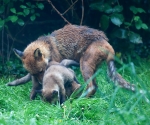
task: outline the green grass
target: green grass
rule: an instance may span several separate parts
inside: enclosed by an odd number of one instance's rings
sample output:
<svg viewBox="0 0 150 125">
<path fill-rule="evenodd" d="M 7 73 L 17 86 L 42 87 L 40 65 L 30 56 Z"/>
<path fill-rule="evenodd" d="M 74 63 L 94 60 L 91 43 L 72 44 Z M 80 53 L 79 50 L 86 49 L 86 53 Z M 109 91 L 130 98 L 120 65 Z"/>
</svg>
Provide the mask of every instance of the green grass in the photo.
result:
<svg viewBox="0 0 150 125">
<path fill-rule="evenodd" d="M 59 105 L 51 105 L 45 102 L 41 101 L 38 96 L 35 101 L 30 101 L 29 97 L 31 88 L 32 87 L 31 82 L 21 86 L 13 87 L 6 86 L 6 83 L 13 80 L 13 78 L 4 78 L 4 77 L 0 79 L 0 125 L 51 125 L 75 125 L 79 124 L 84 125 L 96 125 L 100 124 L 113 125 L 113 124 L 118 125 L 137 125 L 135 124 L 144 125 L 149 124 L 150 118 L 150 103 L 146 101 L 145 97 L 149 99 L 150 95 L 149 90 L 150 92 L 150 83 L 149 85 L 150 77 L 150 62 L 143 60 L 139 60 L 135 62 L 135 65 L 132 65 L 132 63 L 122 66 L 116 66 L 121 68 L 117 70 L 126 80 L 131 82 L 135 84 L 139 88 L 145 90 L 145 94 L 140 94 L 139 92 L 133 93 L 127 90 L 120 88 L 112 86 L 114 85 L 108 79 L 106 75 L 106 65 L 104 64 L 100 67 L 99 71 L 99 75 L 96 77 L 99 88 L 93 98 L 81 98 L 73 100 L 73 102 L 69 100 L 65 102 L 65 103 L 62 107 Z M 83 80 L 78 68 L 76 70 L 77 77 L 83 85 Z M 134 66 L 136 72 L 134 74 Z"/>
</svg>

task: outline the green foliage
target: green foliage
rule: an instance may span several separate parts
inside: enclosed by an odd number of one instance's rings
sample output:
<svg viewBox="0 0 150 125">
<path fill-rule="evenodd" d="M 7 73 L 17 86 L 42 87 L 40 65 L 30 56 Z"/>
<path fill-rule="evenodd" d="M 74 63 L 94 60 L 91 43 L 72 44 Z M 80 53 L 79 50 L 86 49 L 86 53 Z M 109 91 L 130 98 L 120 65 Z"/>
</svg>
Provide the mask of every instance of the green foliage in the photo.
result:
<svg viewBox="0 0 150 125">
<path fill-rule="evenodd" d="M 30 21 L 29 20 L 33 22 L 34 21 L 38 18 L 36 17 L 40 17 L 40 11 L 44 9 L 44 5 L 42 2 L 34 1 L 27 2 L 24 0 L 3 0 L 1 1 L 0 2 L 0 32 L 1 30 L 0 40 L 2 44 L 0 46 L 0 55 L 3 57 L 0 59 L 0 63 L 2 63 L 1 67 L 3 67 L 4 68 L 0 68 L 0 73 L 5 74 L 11 74 L 18 75 L 23 73 L 24 71 L 20 68 L 21 66 L 16 65 L 9 60 L 11 51 L 11 50 L 8 49 L 12 49 L 15 39 L 17 41 L 16 35 L 17 36 L 19 31 L 20 33 L 21 31 L 22 30 L 18 31 L 16 29 L 20 29 L 24 27 L 21 26 L 25 26 L 26 23 Z M 6 49 L 7 47 L 7 51 L 6 53 Z M 5 42 L 6 44 L 3 43 Z M 14 29 L 15 26 L 15 30 Z M 14 59 L 13 61 L 15 61 Z M 18 71 L 17 69 L 18 67 Z"/>
<path fill-rule="evenodd" d="M 145 10 L 144 10 L 141 8 L 137 8 L 134 6 L 130 6 L 130 10 L 135 14 L 140 13 L 146 13 Z"/>
<path fill-rule="evenodd" d="M 110 17 L 106 15 L 102 15 L 100 19 L 102 29 L 105 30 L 109 27 L 109 19 Z"/>
<path fill-rule="evenodd" d="M 21 61 L 17 59 L 19 58 L 15 59 L 12 60 L 11 58 L 10 60 L 5 62 L 5 64 L 1 65 L 0 66 L 0 75 L 1 73 L 0 78 L 3 74 L 6 78 L 7 77 L 10 75 L 17 77 L 19 77 L 23 76 L 27 73 L 25 69 L 23 67 L 21 62 L 19 62 Z"/>
<path fill-rule="evenodd" d="M 119 26 L 117 27 L 115 27 L 115 34 L 114 31 L 109 33 L 114 35 L 115 36 L 111 35 L 113 37 L 117 37 L 122 39 L 126 39 L 131 42 L 134 43 L 139 44 L 137 43 L 142 43 L 142 38 L 137 32 L 137 30 L 144 29 L 142 30 L 147 30 L 148 28 L 147 24 L 143 23 L 141 16 L 138 16 L 138 14 L 141 14 L 146 13 L 144 9 L 142 8 L 138 8 L 134 6 L 132 6 L 128 7 L 132 13 L 132 17 L 133 18 L 129 19 L 128 15 L 130 14 L 125 15 L 124 9 L 126 6 L 125 4 L 124 6 L 119 4 L 119 1 L 113 0 L 111 2 L 109 1 L 97 0 L 96 4 L 95 2 L 91 3 L 90 7 L 95 10 L 99 10 L 98 11 L 103 14 L 102 15 L 100 19 L 100 25 L 103 30 L 107 30 L 108 29 L 110 25 L 110 20 L 115 26 Z M 130 22 L 126 21 L 128 20 L 131 20 Z M 133 31 L 129 30 L 132 29 Z"/>
<path fill-rule="evenodd" d="M 104 3 L 100 0 L 100 3 L 94 3 L 89 6 L 93 9 L 100 10 L 98 11 L 103 12 L 110 15 L 108 15 L 110 18 L 112 23 L 118 26 L 119 26 L 123 23 L 124 19 L 123 15 L 119 13 L 122 12 L 123 8 L 122 6 L 118 5 L 117 5 L 114 7 L 113 7 L 109 4 L 108 3 Z M 105 22 L 106 21 L 104 20 L 106 19 L 102 20 L 99 22 L 103 24 Z M 105 20 L 108 22 L 107 20 L 108 18 Z"/>
<path fill-rule="evenodd" d="M 116 24 L 114 25 L 120 26 L 123 22 L 124 18 L 122 14 L 119 14 L 115 13 L 113 14 L 112 14 L 110 18 L 113 24 Z"/>
<path fill-rule="evenodd" d="M 11 21 L 12 23 L 16 23 L 20 25 L 21 26 L 23 26 L 24 25 L 26 20 L 25 21 L 25 17 L 27 18 L 29 17 L 31 21 L 34 21 L 36 18 L 40 16 L 40 15 L 37 11 L 37 9 L 43 10 L 44 8 L 44 7 L 43 3 L 37 2 L 33 3 L 29 2 L 24 3 L 26 2 L 23 0 L 15 1 L 17 0 L 6 0 L 8 1 L 3 1 L 3 4 L 0 4 L 0 14 L 5 14 L 3 13 L 7 10 L 5 9 L 9 9 L 9 14 L 4 16 L 6 17 L 4 18 L 0 18 L 0 28 L 4 27 L 2 26 L 7 26 L 7 22 Z M 19 8 L 14 5 L 19 3 L 20 3 L 20 4 Z"/>
</svg>

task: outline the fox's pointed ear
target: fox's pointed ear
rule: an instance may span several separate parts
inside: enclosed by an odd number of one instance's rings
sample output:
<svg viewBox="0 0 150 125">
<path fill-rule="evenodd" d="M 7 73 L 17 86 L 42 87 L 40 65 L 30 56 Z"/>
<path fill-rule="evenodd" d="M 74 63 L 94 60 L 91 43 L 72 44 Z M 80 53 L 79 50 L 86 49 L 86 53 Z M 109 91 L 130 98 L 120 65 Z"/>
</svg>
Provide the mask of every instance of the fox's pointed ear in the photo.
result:
<svg viewBox="0 0 150 125">
<path fill-rule="evenodd" d="M 34 52 L 34 58 L 38 60 L 40 60 L 42 58 L 42 54 L 40 49 L 38 47 Z"/>
<path fill-rule="evenodd" d="M 22 58 L 24 54 L 24 53 L 14 48 L 13 49 L 14 52 L 18 58 L 22 59 Z"/>
</svg>

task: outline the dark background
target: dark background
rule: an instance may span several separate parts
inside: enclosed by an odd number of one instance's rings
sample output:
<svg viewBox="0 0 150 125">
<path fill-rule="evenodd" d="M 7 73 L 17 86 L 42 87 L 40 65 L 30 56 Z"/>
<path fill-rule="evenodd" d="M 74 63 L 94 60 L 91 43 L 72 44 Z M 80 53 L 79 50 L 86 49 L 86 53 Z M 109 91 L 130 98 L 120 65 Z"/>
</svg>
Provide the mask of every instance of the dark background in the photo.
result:
<svg viewBox="0 0 150 125">
<path fill-rule="evenodd" d="M 149 58 L 150 52 L 150 28 L 149 30 L 150 22 L 150 0 L 106 0 L 108 1 L 100 0 L 78 0 L 73 7 L 62 16 L 67 19 L 66 20 L 72 24 L 80 25 L 82 16 L 83 14 L 83 19 L 82 24 L 96 29 L 102 30 L 105 32 L 109 39 L 110 44 L 114 47 L 115 50 L 122 58 L 127 55 L 133 56 L 136 55 L 140 56 L 142 58 Z M 2 0 L 0 3 L 0 65 L 1 63 L 0 69 L 0 73 L 7 69 L 9 69 L 10 65 L 14 64 L 16 56 L 15 56 L 11 48 L 16 48 L 23 51 L 24 48 L 31 42 L 35 40 L 40 36 L 49 34 L 53 31 L 63 27 L 63 26 L 67 24 L 55 10 L 47 0 L 40 1 L 34 0 Z M 65 12 L 76 0 L 51 0 L 52 3 L 60 13 Z M 121 21 L 121 25 L 118 26 L 117 24 L 111 21 L 112 14 L 120 14 L 123 16 L 123 20 Z M 138 29 L 135 25 L 136 21 L 132 19 L 136 16 L 139 16 L 139 20 L 143 22 L 138 25 L 146 24 L 147 27 Z M 142 42 L 137 41 L 136 40 L 134 44 L 129 37 L 131 31 L 136 34 L 140 37 Z M 117 12 L 113 11 L 110 14 L 105 11 L 116 6 L 121 6 L 123 9 Z M 139 12 L 135 14 L 130 10 L 131 5 L 132 6 L 143 9 L 146 12 Z M 125 30 L 127 34 L 123 39 L 121 32 L 115 32 L 121 29 Z M 25 13 L 23 9 L 28 9 L 30 13 L 19 15 L 18 12 Z M 15 21 L 12 21 L 9 16 L 16 16 L 19 18 Z M 107 22 L 104 18 L 102 22 L 102 15 L 109 17 Z M 33 21 L 29 18 L 34 15 L 38 15 Z M 124 22 L 130 22 L 131 26 L 127 27 Z M 19 19 L 23 20 L 23 25 L 19 25 Z M 11 11 L 13 7 L 16 11 L 15 13 Z M 133 34 L 133 41 L 136 37 Z M 105 8 L 105 5 L 109 5 L 110 6 Z M 20 6 L 24 4 L 25 8 Z M 84 13 L 81 12 L 84 7 Z M 29 7 L 27 3 L 31 3 Z M 2 68 L 6 65 L 6 69 Z M 104 7 L 104 10 L 100 10 Z M 16 64 L 14 68 L 17 68 Z"/>
</svg>

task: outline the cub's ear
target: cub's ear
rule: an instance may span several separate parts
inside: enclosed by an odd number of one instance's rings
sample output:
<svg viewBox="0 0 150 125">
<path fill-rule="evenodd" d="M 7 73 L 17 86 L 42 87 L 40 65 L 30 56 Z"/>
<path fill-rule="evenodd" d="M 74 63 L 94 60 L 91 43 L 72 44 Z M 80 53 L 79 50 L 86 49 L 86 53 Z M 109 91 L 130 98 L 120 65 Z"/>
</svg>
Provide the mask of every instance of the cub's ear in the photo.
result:
<svg viewBox="0 0 150 125">
<path fill-rule="evenodd" d="M 53 93 L 53 97 L 58 97 L 58 91 L 57 90 L 53 90 L 52 95 Z"/>
<path fill-rule="evenodd" d="M 61 65 L 67 67 L 75 66 L 78 67 L 80 66 L 78 62 L 77 62 L 73 60 L 65 59 L 61 61 L 60 64 Z"/>
<path fill-rule="evenodd" d="M 34 52 L 34 58 L 38 60 L 42 59 L 42 54 L 40 49 L 38 47 Z"/>
<path fill-rule="evenodd" d="M 19 59 L 23 59 L 22 58 L 24 54 L 24 53 L 14 48 L 13 49 L 13 50 L 16 55 Z"/>
</svg>

